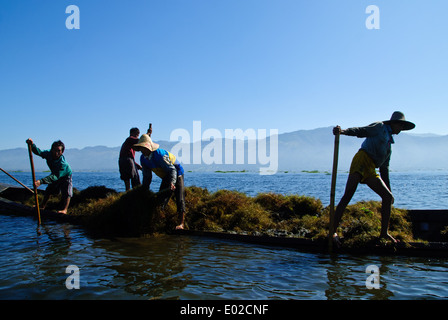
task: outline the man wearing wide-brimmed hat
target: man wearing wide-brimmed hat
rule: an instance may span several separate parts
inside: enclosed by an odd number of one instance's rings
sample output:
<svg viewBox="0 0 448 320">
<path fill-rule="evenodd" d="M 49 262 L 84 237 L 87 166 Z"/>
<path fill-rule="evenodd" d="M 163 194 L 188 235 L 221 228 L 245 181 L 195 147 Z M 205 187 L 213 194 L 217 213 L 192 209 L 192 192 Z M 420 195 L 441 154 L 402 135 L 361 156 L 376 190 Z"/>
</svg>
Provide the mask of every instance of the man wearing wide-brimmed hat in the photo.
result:
<svg viewBox="0 0 448 320">
<path fill-rule="evenodd" d="M 334 219 L 334 230 L 330 230 L 337 245 L 340 245 L 338 236 L 336 232 L 342 216 L 343 212 L 353 196 L 359 183 L 365 183 L 382 198 L 382 219 L 380 237 L 395 242 L 396 241 L 388 232 L 391 209 L 394 199 L 391 191 L 389 177 L 389 165 L 391 153 L 391 146 L 394 142 L 392 135 L 397 134 L 404 130 L 410 130 L 414 128 L 415 124 L 406 120 L 402 112 L 397 111 L 392 114 L 390 120 L 372 123 L 371 125 L 364 127 L 355 127 L 342 130 L 338 125 L 333 129 L 333 133 L 359 137 L 366 138 L 362 144 L 361 148 L 354 157 L 352 161 L 344 195 L 341 199 L 336 209 Z M 380 175 L 377 174 L 376 168 L 379 168 Z"/>
<path fill-rule="evenodd" d="M 140 138 L 138 143 L 133 145 L 133 149 L 142 152 L 140 160 L 143 173 L 143 187 L 148 188 L 148 190 L 152 179 L 152 172 L 153 172 L 162 179 L 160 187 L 160 191 L 167 189 L 174 191 L 176 199 L 177 208 L 179 219 L 179 223 L 176 229 L 184 229 L 185 208 L 184 170 L 182 166 L 173 154 L 161 148 L 157 143 L 153 142 L 148 134 L 143 134 Z M 164 200 L 164 205 L 167 204 L 171 196 L 171 192 L 166 192 L 166 197 Z"/>
</svg>

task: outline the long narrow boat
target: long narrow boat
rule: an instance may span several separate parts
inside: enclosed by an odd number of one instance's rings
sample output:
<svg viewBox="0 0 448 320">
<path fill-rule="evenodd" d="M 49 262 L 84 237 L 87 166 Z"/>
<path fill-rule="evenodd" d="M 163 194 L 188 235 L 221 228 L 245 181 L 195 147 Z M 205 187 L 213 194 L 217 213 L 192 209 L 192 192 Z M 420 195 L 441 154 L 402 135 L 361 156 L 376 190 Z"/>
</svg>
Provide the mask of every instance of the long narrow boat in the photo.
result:
<svg viewBox="0 0 448 320">
<path fill-rule="evenodd" d="M 28 206 L 16 201 L 11 200 L 11 198 L 15 200 L 25 198 L 29 192 L 27 189 L 23 188 L 16 187 L 16 186 L 3 183 L 0 183 L 0 214 L 11 214 L 16 215 L 37 217 L 37 211 L 34 207 Z M 80 220 L 78 216 L 64 214 L 48 210 L 41 210 L 40 213 L 42 218 L 56 221 L 67 222 L 74 224 L 79 224 Z"/>
<path fill-rule="evenodd" d="M 176 230 L 173 234 L 224 239 L 260 245 L 274 246 L 278 246 L 297 249 L 304 252 L 328 253 L 327 241 L 292 237 L 279 237 L 263 235 L 254 235 L 233 233 L 187 230 Z M 363 255 L 368 254 L 391 255 L 416 256 L 448 257 L 448 242 L 410 242 L 408 243 L 401 243 L 385 245 L 368 245 L 363 247 L 351 248 L 333 248 L 331 253 L 338 254 L 352 254 Z"/>
<path fill-rule="evenodd" d="M 173 235 L 214 238 L 262 245 L 293 248 L 305 252 L 309 252 L 328 253 L 327 241 L 310 239 L 306 238 L 275 236 L 259 235 L 244 233 L 201 231 L 195 230 L 177 230 L 172 232 Z M 333 249 L 332 253 L 342 254 L 372 254 L 417 256 L 448 257 L 448 242 L 438 241 L 429 241 L 427 242 L 422 242 L 400 243 L 392 245 L 371 245 L 358 248 L 345 248 Z M 433 232 L 448 224 L 448 210 L 411 210 L 410 214 L 414 227 L 414 233 L 437 239 Z M 37 217 L 35 208 L 10 200 L 15 198 L 26 197 L 27 190 L 23 188 L 19 188 L 15 186 L 0 183 L 0 214 L 8 214 Z M 41 214 L 43 221 L 50 220 L 82 225 L 82 218 L 77 215 L 67 215 L 42 209 Z"/>
</svg>

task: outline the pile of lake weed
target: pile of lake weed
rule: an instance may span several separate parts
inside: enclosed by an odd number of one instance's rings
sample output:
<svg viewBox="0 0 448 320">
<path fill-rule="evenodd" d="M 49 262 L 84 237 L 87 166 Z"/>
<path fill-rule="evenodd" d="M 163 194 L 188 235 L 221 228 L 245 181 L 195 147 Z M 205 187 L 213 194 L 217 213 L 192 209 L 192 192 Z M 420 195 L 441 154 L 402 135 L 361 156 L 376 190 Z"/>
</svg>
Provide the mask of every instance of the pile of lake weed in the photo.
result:
<svg viewBox="0 0 448 320">
<path fill-rule="evenodd" d="M 270 212 L 273 218 L 278 221 L 288 220 L 292 218 L 308 215 L 314 216 L 318 216 L 323 209 L 322 201 L 313 197 L 297 195 L 283 195 L 270 192 L 271 193 L 259 193 L 254 199 L 254 201 Z"/>
<path fill-rule="evenodd" d="M 229 190 L 219 190 L 212 194 L 203 192 L 197 187 L 193 190 L 189 188 L 189 195 L 195 197 L 194 206 L 187 208 L 187 225 L 192 229 L 198 230 L 219 231 L 258 231 L 273 227 L 271 217 L 268 211 L 263 209 L 260 205 L 254 202 L 252 198 L 243 193 Z M 195 192 L 200 194 L 197 196 L 191 195 Z"/>
<path fill-rule="evenodd" d="M 347 207 L 343 215 L 338 229 L 338 233 L 343 239 L 344 246 L 353 248 L 365 246 L 377 242 L 380 235 L 382 218 L 381 213 L 382 203 L 377 201 L 360 201 Z M 403 242 L 409 242 L 414 241 L 412 233 L 412 226 L 407 210 L 399 209 L 392 207 L 391 212 L 391 216 L 389 224 L 389 234 L 396 239 Z"/>
<path fill-rule="evenodd" d="M 139 236 L 143 234 L 149 234 L 166 230 L 166 212 L 162 212 L 161 207 L 161 197 L 157 194 L 140 186 L 125 192 L 109 195 L 108 197 L 99 199 L 89 199 L 87 202 L 72 208 L 73 214 L 81 216 L 85 225 L 91 233 L 107 236 Z"/>
<path fill-rule="evenodd" d="M 207 231 L 253 232 L 272 235 L 276 234 L 315 239 L 323 239 L 328 236 L 329 208 L 323 207 L 320 200 L 309 197 L 293 195 L 286 196 L 273 193 L 266 193 L 251 197 L 238 191 L 222 190 L 211 193 L 205 188 L 193 186 L 186 188 L 186 225 L 188 229 Z M 79 194 L 79 202 L 73 201 L 68 213 L 80 216 L 88 229 L 94 232 L 108 235 L 133 236 L 144 234 L 164 233 L 174 229 L 178 221 L 177 210 L 174 198 L 162 210 L 158 194 L 139 187 L 123 193 L 112 192 L 106 188 L 97 187 Z M 381 202 L 367 201 L 349 205 L 344 213 L 338 230 L 344 239 L 344 246 L 351 247 L 363 246 L 378 238 L 381 227 Z M 414 241 L 412 234 L 412 225 L 406 210 L 392 207 L 389 233 L 397 239 L 406 242 Z M 88 195 L 89 191 L 97 196 Z"/>
</svg>

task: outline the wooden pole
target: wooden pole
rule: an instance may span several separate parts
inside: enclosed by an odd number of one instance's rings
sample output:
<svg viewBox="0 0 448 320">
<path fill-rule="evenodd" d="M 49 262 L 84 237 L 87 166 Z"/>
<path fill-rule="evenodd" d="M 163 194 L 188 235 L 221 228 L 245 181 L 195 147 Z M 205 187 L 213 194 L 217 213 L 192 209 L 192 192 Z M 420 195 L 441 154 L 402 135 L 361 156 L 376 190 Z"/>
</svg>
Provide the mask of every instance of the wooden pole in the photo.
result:
<svg viewBox="0 0 448 320">
<path fill-rule="evenodd" d="M 14 180 L 20 184 L 25 188 L 31 192 L 32 193 L 34 193 L 34 191 L 29 188 L 21 182 L 14 177 L 4 170 L 5 169 L 0 168 L 1 172 L 2 171 Z"/>
<path fill-rule="evenodd" d="M 38 219 L 38 224 L 41 225 L 41 221 L 39 204 L 38 199 L 38 193 L 36 183 L 35 173 L 34 166 L 32 151 L 32 146 L 30 143 L 26 143 L 28 144 L 28 149 L 30 162 L 32 173 L 33 185 L 34 189 L 35 201 L 35 205 L 37 209 Z"/>
<path fill-rule="evenodd" d="M 330 214 L 329 237 L 329 244 L 328 242 L 330 252 L 332 251 L 333 241 L 333 235 L 336 230 L 334 230 L 334 224 L 335 202 L 335 195 L 336 183 L 337 173 L 338 161 L 339 145 L 339 141 L 340 135 L 341 134 L 337 133 L 335 134 L 334 151 L 333 164 L 332 175 L 331 185 L 330 202 Z"/>
</svg>

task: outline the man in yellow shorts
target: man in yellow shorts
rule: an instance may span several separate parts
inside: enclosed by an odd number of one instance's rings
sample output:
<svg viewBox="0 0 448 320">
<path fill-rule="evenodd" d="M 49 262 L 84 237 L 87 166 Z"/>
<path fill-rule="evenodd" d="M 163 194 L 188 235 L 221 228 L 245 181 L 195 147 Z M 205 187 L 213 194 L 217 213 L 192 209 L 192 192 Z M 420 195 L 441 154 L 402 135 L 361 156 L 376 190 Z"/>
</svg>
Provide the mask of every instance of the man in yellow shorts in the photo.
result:
<svg viewBox="0 0 448 320">
<path fill-rule="evenodd" d="M 344 211 L 354 194 L 359 183 L 366 184 L 382 198 L 382 207 L 381 211 L 382 217 L 380 237 L 395 242 L 396 241 L 388 232 L 391 209 L 394 199 L 391 191 L 389 177 L 389 165 L 391 153 L 391 146 L 394 142 L 392 135 L 397 134 L 404 130 L 410 130 L 414 128 L 415 124 L 405 120 L 405 115 L 401 112 L 397 111 L 392 114 L 391 120 L 373 123 L 365 127 L 355 127 L 342 130 L 338 125 L 333 130 L 334 135 L 340 134 L 362 138 L 366 138 L 362 144 L 361 149 L 357 152 L 352 161 L 344 195 L 341 199 L 335 211 L 334 224 L 334 230 L 329 230 L 333 235 L 333 239 L 339 246 L 339 238 L 336 231 Z M 376 168 L 379 168 L 380 175 L 377 174 Z"/>
</svg>

